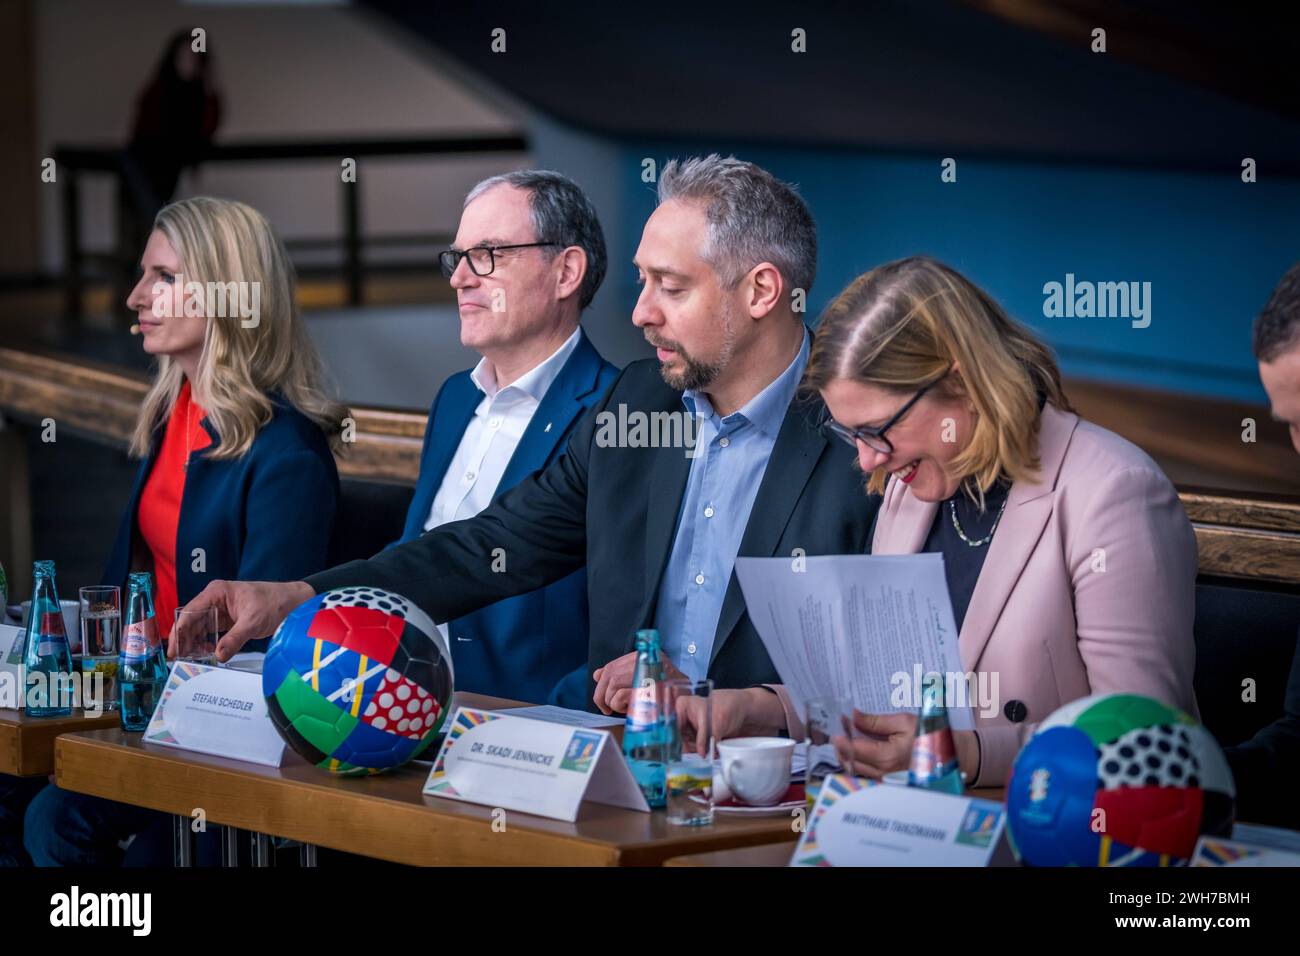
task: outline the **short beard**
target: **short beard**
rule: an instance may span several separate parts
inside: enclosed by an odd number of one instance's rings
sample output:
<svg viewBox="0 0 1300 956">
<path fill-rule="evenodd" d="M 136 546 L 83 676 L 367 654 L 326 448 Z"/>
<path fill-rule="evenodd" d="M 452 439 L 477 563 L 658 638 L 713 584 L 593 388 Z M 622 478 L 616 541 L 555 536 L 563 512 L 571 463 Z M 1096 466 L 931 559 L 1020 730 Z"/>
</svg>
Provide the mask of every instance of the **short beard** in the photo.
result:
<svg viewBox="0 0 1300 956">
<path fill-rule="evenodd" d="M 662 344 L 674 349 L 686 367 L 680 372 L 670 371 L 667 365 L 661 363 L 661 375 L 666 384 L 678 391 L 701 391 L 707 389 L 729 365 L 735 349 L 735 333 L 729 306 L 723 313 L 723 323 L 724 339 L 718 355 L 712 362 L 704 362 L 688 354 L 675 343 L 650 343 L 654 345 Z"/>
</svg>

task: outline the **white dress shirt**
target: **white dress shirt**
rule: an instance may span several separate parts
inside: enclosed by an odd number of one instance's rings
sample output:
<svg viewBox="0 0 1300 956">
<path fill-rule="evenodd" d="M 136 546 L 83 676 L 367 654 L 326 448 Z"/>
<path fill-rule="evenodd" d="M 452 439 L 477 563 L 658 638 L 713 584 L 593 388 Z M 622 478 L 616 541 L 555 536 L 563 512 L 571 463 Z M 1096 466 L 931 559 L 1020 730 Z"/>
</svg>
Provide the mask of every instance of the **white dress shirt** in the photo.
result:
<svg viewBox="0 0 1300 956">
<path fill-rule="evenodd" d="M 488 506 L 495 495 L 499 483 L 522 437 L 545 394 L 579 343 L 580 331 L 576 329 L 571 336 L 548 358 L 505 388 L 498 388 L 493 369 L 483 358 L 471 373 L 471 379 L 484 395 L 467 426 L 435 496 L 424 530 L 428 531 L 443 524 L 472 517 Z"/>
</svg>

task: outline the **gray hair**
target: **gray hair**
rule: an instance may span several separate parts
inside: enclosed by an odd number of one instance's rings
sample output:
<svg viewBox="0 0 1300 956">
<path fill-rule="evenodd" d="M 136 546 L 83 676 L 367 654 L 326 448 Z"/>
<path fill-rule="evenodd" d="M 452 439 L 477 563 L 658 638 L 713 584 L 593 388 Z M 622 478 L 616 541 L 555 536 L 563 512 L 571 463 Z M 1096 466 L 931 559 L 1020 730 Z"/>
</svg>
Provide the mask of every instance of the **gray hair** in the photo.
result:
<svg viewBox="0 0 1300 956">
<path fill-rule="evenodd" d="M 553 242 L 564 247 L 577 246 L 585 252 L 587 260 L 586 270 L 579 292 L 579 305 L 584 309 L 589 305 L 601 285 L 607 269 L 607 255 L 604 235 L 595 208 L 580 187 L 566 175 L 550 170 L 520 170 L 494 176 L 483 180 L 473 187 L 465 198 L 465 206 L 492 188 L 503 185 L 511 186 L 529 192 L 536 241 Z"/>
<path fill-rule="evenodd" d="M 1253 337 L 1253 349 L 1255 356 L 1260 362 L 1271 363 L 1292 347 L 1300 345 L 1300 261 L 1290 268 L 1280 281 L 1254 324 Z"/>
<path fill-rule="evenodd" d="M 807 205 L 793 188 L 752 163 L 714 153 L 702 158 L 669 161 L 661 171 L 658 183 L 659 202 L 674 200 L 703 203 L 709 225 L 709 234 L 704 256 L 718 272 L 725 287 L 733 288 L 751 268 L 765 261 L 773 264 L 792 289 L 810 291 L 815 277 L 817 252 L 816 228 Z"/>
</svg>

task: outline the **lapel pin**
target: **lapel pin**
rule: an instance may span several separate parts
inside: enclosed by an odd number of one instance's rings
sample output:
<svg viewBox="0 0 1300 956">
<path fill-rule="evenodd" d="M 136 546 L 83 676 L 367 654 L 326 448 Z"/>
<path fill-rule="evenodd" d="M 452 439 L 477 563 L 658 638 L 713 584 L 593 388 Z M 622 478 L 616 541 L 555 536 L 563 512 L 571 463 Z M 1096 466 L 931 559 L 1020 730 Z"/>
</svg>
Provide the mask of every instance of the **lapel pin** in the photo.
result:
<svg viewBox="0 0 1300 956">
<path fill-rule="evenodd" d="M 553 422 L 548 422 L 544 430 L 544 432 L 548 433 L 551 430 Z"/>
</svg>

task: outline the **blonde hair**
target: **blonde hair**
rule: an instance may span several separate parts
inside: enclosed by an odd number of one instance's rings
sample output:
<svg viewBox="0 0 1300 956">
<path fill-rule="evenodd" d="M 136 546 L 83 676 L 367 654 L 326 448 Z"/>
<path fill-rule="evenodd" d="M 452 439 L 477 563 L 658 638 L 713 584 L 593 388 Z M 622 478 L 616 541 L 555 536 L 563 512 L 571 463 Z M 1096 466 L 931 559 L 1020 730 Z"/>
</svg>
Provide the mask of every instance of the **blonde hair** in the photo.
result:
<svg viewBox="0 0 1300 956">
<path fill-rule="evenodd" d="M 969 399 L 976 413 L 970 440 L 950 464 L 951 472 L 962 479 L 963 489 L 982 506 L 984 495 L 1002 475 L 1014 481 L 1032 478 L 1038 471 L 1037 443 L 1041 397 L 1062 410 L 1071 411 L 1052 352 L 1027 328 L 1011 319 L 990 296 L 952 268 L 928 257 L 911 257 L 885 264 L 858 277 L 827 307 L 818 326 L 803 383 L 805 390 L 823 390 L 832 380 L 845 379 L 908 393 L 935 382 L 941 391 Z M 888 476 L 879 468 L 870 475 L 868 491 L 882 493 Z M 945 377 L 955 361 L 961 384 Z"/>
<path fill-rule="evenodd" d="M 181 261 L 185 283 L 260 283 L 257 323 L 246 328 L 240 316 L 207 316 L 203 347 L 192 386 L 195 401 L 206 410 L 209 421 L 222 440 L 208 455 L 213 459 L 239 458 L 249 451 L 258 431 L 273 417 L 273 391 L 320 427 L 336 453 L 342 450 L 341 433 L 349 410 L 329 397 L 320 385 L 324 370 L 297 308 L 294 269 L 283 244 L 267 220 L 253 208 L 237 201 L 197 196 L 169 204 L 157 213 L 153 226 L 167 238 Z M 167 417 L 181 390 L 184 376 L 180 366 L 168 356 L 161 356 L 157 375 L 142 404 L 129 451 L 140 458 L 147 455 L 155 429 Z"/>
</svg>

